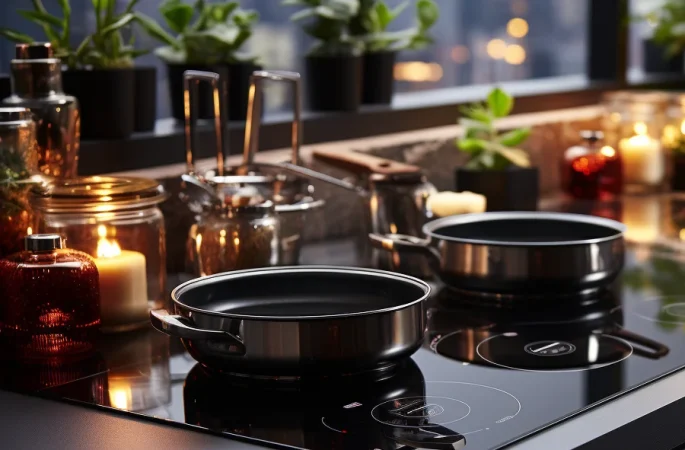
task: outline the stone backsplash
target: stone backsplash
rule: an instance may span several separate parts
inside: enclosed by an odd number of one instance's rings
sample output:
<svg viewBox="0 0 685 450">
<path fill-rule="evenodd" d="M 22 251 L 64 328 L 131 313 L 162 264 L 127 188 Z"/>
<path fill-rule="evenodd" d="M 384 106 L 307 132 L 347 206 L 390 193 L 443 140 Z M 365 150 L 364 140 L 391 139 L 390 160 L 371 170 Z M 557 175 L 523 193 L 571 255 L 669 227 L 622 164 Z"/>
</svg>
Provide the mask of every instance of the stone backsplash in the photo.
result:
<svg viewBox="0 0 685 450">
<path fill-rule="evenodd" d="M 410 141 L 396 145 L 349 149 L 420 166 L 438 190 L 451 190 L 454 186 L 454 169 L 465 163 L 465 156 L 455 148 L 454 142 L 456 135 L 451 137 L 417 142 Z M 532 127 L 532 133 L 525 146 L 530 153 L 534 164 L 540 168 L 540 184 L 542 196 L 559 190 L 559 162 L 565 149 L 579 142 L 579 131 L 585 129 L 599 129 L 600 123 L 598 118 L 546 123 Z M 309 241 L 357 235 L 364 231 L 364 216 L 362 199 L 354 193 L 330 185 L 314 182 L 316 196 L 327 200 L 326 206 L 307 220 L 304 240 Z M 194 216 L 179 199 L 180 182 L 177 176 L 162 180 L 172 197 L 162 207 L 166 219 L 168 260 L 169 272 L 183 271 L 185 256 L 186 237 Z M 349 177 L 349 174 L 313 160 L 309 167 L 339 178 Z"/>
</svg>

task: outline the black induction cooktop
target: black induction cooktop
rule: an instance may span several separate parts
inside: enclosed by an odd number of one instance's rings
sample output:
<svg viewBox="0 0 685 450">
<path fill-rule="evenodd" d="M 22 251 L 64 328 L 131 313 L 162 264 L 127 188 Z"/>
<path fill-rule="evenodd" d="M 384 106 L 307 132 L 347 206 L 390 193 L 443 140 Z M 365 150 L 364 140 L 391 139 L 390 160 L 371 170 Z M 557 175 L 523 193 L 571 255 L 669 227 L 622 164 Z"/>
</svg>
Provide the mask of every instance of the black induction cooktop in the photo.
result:
<svg viewBox="0 0 685 450">
<path fill-rule="evenodd" d="M 85 361 L 19 367 L 4 371 L 0 383 L 6 389 L 131 412 L 232 437 L 244 438 L 277 448 L 380 450 L 425 448 L 456 449 L 499 449 L 685 366 L 685 264 L 672 249 L 631 245 L 622 277 L 613 285 L 592 295 L 539 298 L 485 298 L 448 291 L 437 286 L 427 305 L 428 331 L 424 346 L 413 357 L 388 370 L 329 380 L 255 379 L 215 374 L 195 363 L 178 342 L 152 330 L 107 338 L 99 345 L 100 353 Z"/>
</svg>

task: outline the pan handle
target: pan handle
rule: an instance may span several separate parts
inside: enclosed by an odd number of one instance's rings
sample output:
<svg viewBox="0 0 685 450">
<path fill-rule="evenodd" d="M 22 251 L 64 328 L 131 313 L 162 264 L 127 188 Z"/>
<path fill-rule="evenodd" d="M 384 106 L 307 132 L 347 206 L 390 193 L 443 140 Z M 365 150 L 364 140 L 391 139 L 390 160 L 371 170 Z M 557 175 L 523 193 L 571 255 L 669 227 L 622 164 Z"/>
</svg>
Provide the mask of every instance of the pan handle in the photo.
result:
<svg viewBox="0 0 685 450">
<path fill-rule="evenodd" d="M 246 350 L 245 346 L 242 340 L 232 334 L 225 331 L 213 330 L 207 330 L 195 327 L 187 318 L 179 315 L 172 315 L 167 311 L 163 309 L 161 310 L 150 310 L 150 317 L 152 326 L 159 331 L 174 337 L 190 340 L 226 340 L 234 344 L 230 347 L 235 347 L 234 351 L 238 354 L 245 354 Z"/>
<path fill-rule="evenodd" d="M 608 333 L 608 334 L 624 340 L 630 343 L 639 345 L 639 347 L 633 345 L 633 352 L 637 355 L 652 359 L 658 359 L 665 356 L 669 353 L 669 348 L 666 346 L 658 342 L 645 337 L 626 330 L 622 328 L 618 328 Z"/>
<path fill-rule="evenodd" d="M 370 233 L 369 238 L 373 247 L 388 251 L 396 251 L 402 253 L 417 253 L 422 254 L 437 262 L 440 262 L 440 255 L 437 249 L 431 246 L 429 240 L 420 238 L 413 236 L 401 234 L 382 234 Z"/>
</svg>

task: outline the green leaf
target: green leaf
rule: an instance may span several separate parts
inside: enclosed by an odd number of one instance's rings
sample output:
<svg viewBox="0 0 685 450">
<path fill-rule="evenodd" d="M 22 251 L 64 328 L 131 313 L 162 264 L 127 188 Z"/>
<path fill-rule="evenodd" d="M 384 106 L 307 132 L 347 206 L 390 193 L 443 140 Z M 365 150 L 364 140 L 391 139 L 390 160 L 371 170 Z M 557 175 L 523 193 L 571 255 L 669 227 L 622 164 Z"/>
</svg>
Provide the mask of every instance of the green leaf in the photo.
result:
<svg viewBox="0 0 685 450">
<path fill-rule="evenodd" d="M 133 13 L 135 7 L 139 1 L 140 0 L 131 0 L 127 6 L 124 11 L 124 14 Z M 65 0 L 67 1 L 69 0 Z"/>
<path fill-rule="evenodd" d="M 393 18 L 392 13 L 388 6 L 384 2 L 380 1 L 380 2 L 376 4 L 374 11 L 377 17 L 379 31 L 383 31 L 387 29 Z"/>
<path fill-rule="evenodd" d="M 101 37 L 106 37 L 112 33 L 119 30 L 133 21 L 136 17 L 132 14 L 126 14 L 121 16 L 118 20 L 111 24 L 103 28 L 100 33 Z"/>
<path fill-rule="evenodd" d="M 237 2 L 227 2 L 229 3 L 213 5 L 212 12 L 212 17 L 215 22 L 221 23 L 226 22 L 228 18 L 239 6 Z"/>
<path fill-rule="evenodd" d="M 37 23 L 41 25 L 46 25 L 56 27 L 62 27 L 62 20 L 48 13 L 38 11 L 24 10 L 17 10 L 18 14 L 26 19 Z"/>
<path fill-rule="evenodd" d="M 493 116 L 497 118 L 506 117 L 511 111 L 514 103 L 513 98 L 501 89 L 499 88 L 495 88 L 488 94 L 487 101 L 488 108 Z"/>
<path fill-rule="evenodd" d="M 417 3 L 417 14 L 419 25 L 422 30 L 426 30 L 432 27 L 437 21 L 439 17 L 439 9 L 436 3 L 432 0 L 419 0 Z"/>
<path fill-rule="evenodd" d="M 61 9 L 63 13 L 62 26 L 61 42 L 63 46 L 68 47 L 70 43 L 70 22 L 71 10 L 69 0 L 58 0 Z"/>
<path fill-rule="evenodd" d="M 492 116 L 489 111 L 485 110 L 481 105 L 472 105 L 470 106 L 464 106 L 460 108 L 461 114 L 475 121 L 490 125 L 492 122 Z"/>
<path fill-rule="evenodd" d="M 470 153 L 477 151 L 481 151 L 487 148 L 487 141 L 481 139 L 467 138 L 465 139 L 461 139 L 457 140 L 457 145 L 459 149 L 465 152 Z"/>
<path fill-rule="evenodd" d="M 185 32 L 194 14 L 193 6 L 185 4 L 175 4 L 173 5 L 165 5 L 159 9 L 160 11 L 170 29 L 177 33 L 181 33 Z"/>
<path fill-rule="evenodd" d="M 87 36 L 79 45 L 76 49 L 75 52 L 75 56 L 77 60 L 81 60 L 83 57 L 86 51 L 91 40 L 91 36 Z"/>
<path fill-rule="evenodd" d="M 30 36 L 26 34 L 16 31 L 9 29 L 4 28 L 0 30 L 0 35 L 11 41 L 18 43 L 31 43 L 35 40 Z"/>
<path fill-rule="evenodd" d="M 529 128 L 521 128 L 512 130 L 500 135 L 498 139 L 500 144 L 509 147 L 514 147 L 518 146 L 524 142 L 529 136 L 531 131 Z"/>
<path fill-rule="evenodd" d="M 180 45 L 178 41 L 161 27 L 156 21 L 141 13 L 135 13 L 136 22 L 140 24 L 147 34 L 157 40 L 176 49 L 180 49 Z"/>
<path fill-rule="evenodd" d="M 292 22 L 296 22 L 305 19 L 316 16 L 316 9 L 314 8 L 307 8 L 294 13 L 289 17 Z"/>
<path fill-rule="evenodd" d="M 321 5 L 316 7 L 315 10 L 317 15 L 334 20 L 339 20 L 341 21 L 346 20 L 347 16 L 342 11 L 334 9 L 328 6 Z"/>
<path fill-rule="evenodd" d="M 409 5 L 409 1 L 404 1 L 394 8 L 391 12 L 391 20 L 395 20 Z"/>
</svg>

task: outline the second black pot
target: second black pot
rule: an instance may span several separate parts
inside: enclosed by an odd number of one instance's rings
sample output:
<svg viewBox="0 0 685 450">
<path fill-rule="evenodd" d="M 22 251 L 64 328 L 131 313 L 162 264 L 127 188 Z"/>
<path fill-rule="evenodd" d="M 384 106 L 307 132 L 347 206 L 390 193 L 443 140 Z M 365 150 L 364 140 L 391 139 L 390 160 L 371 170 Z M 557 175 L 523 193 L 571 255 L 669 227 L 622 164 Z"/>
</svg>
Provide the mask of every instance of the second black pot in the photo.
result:
<svg viewBox="0 0 685 450">
<path fill-rule="evenodd" d="M 376 52 L 363 54 L 363 80 L 362 103 L 367 104 L 391 104 L 394 92 L 394 82 L 393 71 L 396 58 L 396 52 Z"/>
<path fill-rule="evenodd" d="M 134 100 L 134 130 L 138 132 L 149 131 L 153 130 L 155 126 L 157 107 L 157 72 L 155 67 L 150 66 L 148 67 L 135 67 L 134 72 L 135 93 Z"/>
<path fill-rule="evenodd" d="M 134 132 L 134 104 L 135 90 L 134 69 L 98 69 L 96 70 L 68 70 L 63 72 L 63 85 L 65 93 L 75 96 L 78 100 L 80 105 L 80 121 L 81 139 L 126 139 Z"/>
<path fill-rule="evenodd" d="M 361 98 L 362 66 L 361 57 L 349 55 L 338 55 L 334 56 L 306 56 L 306 85 L 308 104 L 311 110 L 318 111 L 354 111 L 358 110 Z"/>
<path fill-rule="evenodd" d="M 670 57 L 666 54 L 665 48 L 655 43 L 651 40 L 648 39 L 643 41 L 644 69 L 646 73 L 675 73 L 682 74 L 684 69 L 685 59 L 685 54 L 681 53 Z"/>
<path fill-rule="evenodd" d="M 487 202 L 487 211 L 536 211 L 539 195 L 539 173 L 537 168 L 525 168 L 515 167 L 502 170 L 473 170 L 459 167 L 455 172 L 456 181 L 455 186 L 456 191 L 469 191 L 484 195 Z"/>
</svg>

